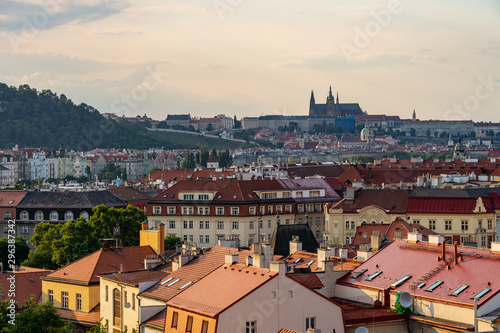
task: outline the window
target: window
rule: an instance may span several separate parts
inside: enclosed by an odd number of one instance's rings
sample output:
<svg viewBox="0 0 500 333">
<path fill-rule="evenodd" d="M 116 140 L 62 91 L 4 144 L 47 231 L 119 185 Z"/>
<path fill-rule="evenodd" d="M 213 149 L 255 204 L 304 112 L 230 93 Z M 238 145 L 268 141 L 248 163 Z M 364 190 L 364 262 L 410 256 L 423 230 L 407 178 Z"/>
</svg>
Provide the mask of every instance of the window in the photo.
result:
<svg viewBox="0 0 500 333">
<path fill-rule="evenodd" d="M 263 228 L 263 221 L 261 220 L 259 220 L 259 228 Z"/>
<path fill-rule="evenodd" d="M 268 228 L 271 228 L 271 220 L 268 220 Z"/>
<path fill-rule="evenodd" d="M 250 322 L 246 322 L 246 331 L 244 332 L 249 333 L 256 333 L 256 321 L 252 321 Z"/>
<path fill-rule="evenodd" d="M 320 217 L 316 217 L 315 219 L 315 223 L 317 227 L 318 226 L 320 225 Z"/>
<path fill-rule="evenodd" d="M 194 240 L 193 235 L 189 235 L 189 241 L 192 242 L 193 242 L 193 238 Z"/>
<path fill-rule="evenodd" d="M 6 211 L 4 214 L 4 219 L 7 220 L 12 218 L 12 213 L 10 211 Z"/>
<path fill-rule="evenodd" d="M 186 242 L 188 241 L 188 235 L 183 235 L 183 239 L 185 243 Z"/>
<path fill-rule="evenodd" d="M 290 224 L 290 219 L 285 219 L 285 224 L 288 224 L 286 225 Z"/>
<path fill-rule="evenodd" d="M 296 193 L 296 197 L 299 198 L 303 197 L 303 192 L 301 191 L 297 191 Z"/>
<path fill-rule="evenodd" d="M 239 207 L 232 207 L 231 210 L 231 215 L 235 216 L 239 215 Z"/>
<path fill-rule="evenodd" d="M 26 211 L 21 211 L 20 215 L 20 219 L 23 220 L 29 220 L 29 213 Z"/>
<path fill-rule="evenodd" d="M 224 229 L 224 222 L 222 221 L 218 221 L 217 224 L 217 229 Z"/>
<path fill-rule="evenodd" d="M 108 295 L 109 287 L 110 286 L 106 285 L 105 290 L 105 300 L 107 303 L 108 299 Z"/>
<path fill-rule="evenodd" d="M 169 228 L 171 229 L 175 229 L 175 222 L 176 221 L 172 220 L 170 221 L 169 222 Z"/>
<path fill-rule="evenodd" d="M 182 207 L 182 214 L 185 215 L 193 215 L 194 213 L 194 207 Z"/>
<path fill-rule="evenodd" d="M 176 211 L 176 207 L 174 206 L 169 206 L 168 209 L 168 215 L 175 215 Z"/>
<path fill-rule="evenodd" d="M 82 307 L 81 294 L 77 293 L 76 296 L 76 310 L 79 311 L 80 311 Z"/>
<path fill-rule="evenodd" d="M 208 321 L 204 320 L 202 322 L 202 328 L 201 333 L 208 333 Z"/>
<path fill-rule="evenodd" d="M 192 316 L 188 316 L 187 319 L 186 329 L 186 333 L 191 333 L 192 331 L 193 322 L 193 318 Z"/>
<path fill-rule="evenodd" d="M 199 229 L 204 229 L 204 221 L 200 221 L 199 224 Z"/>
<path fill-rule="evenodd" d="M 198 207 L 198 215 L 209 215 L 210 208 L 208 207 Z"/>
<path fill-rule="evenodd" d="M 36 211 L 35 214 L 35 219 L 36 221 L 40 221 L 43 220 L 44 216 L 43 217 L 43 212 L 41 211 Z"/>
<path fill-rule="evenodd" d="M 390 285 L 391 289 L 394 289 L 401 285 L 413 276 L 411 275 L 405 275 L 405 276 L 398 280 L 392 284 Z"/>
<path fill-rule="evenodd" d="M 209 243 L 210 242 L 210 238 L 209 235 L 205 235 L 205 243 Z"/>
<path fill-rule="evenodd" d="M 73 212 L 69 211 L 66 211 L 65 216 L 65 221 L 69 221 L 74 219 L 74 215 Z"/>
<path fill-rule="evenodd" d="M 361 275 L 367 271 L 367 269 L 362 269 L 362 270 L 355 272 L 352 273 L 351 278 L 356 279 Z"/>
<path fill-rule="evenodd" d="M 446 220 L 445 223 L 445 230 L 452 230 L 452 221 L 450 220 Z"/>
<path fill-rule="evenodd" d="M 277 205 L 276 208 L 276 212 L 281 214 L 282 212 L 282 206 L 281 205 Z"/>
<path fill-rule="evenodd" d="M 292 211 L 292 206 L 290 205 L 286 205 L 285 208 L 285 212 L 287 213 L 291 213 Z"/>
<path fill-rule="evenodd" d="M 224 215 L 224 207 L 217 207 L 216 210 L 216 215 Z"/>
<path fill-rule="evenodd" d="M 68 300 L 69 302 L 68 292 L 61 291 L 61 307 L 64 309 L 68 309 Z"/>
<path fill-rule="evenodd" d="M 187 221 L 183 221 L 183 228 L 186 229 L 188 228 L 188 222 Z"/>
<path fill-rule="evenodd" d="M 308 317 L 310 318 L 306 318 L 306 330 L 310 328 L 311 328 L 315 329 L 316 327 L 316 318 L 314 317 Z"/>
<path fill-rule="evenodd" d="M 492 290 L 488 288 L 486 288 L 484 289 L 478 293 L 473 297 L 471 298 L 474 299 L 478 300 L 486 294 Z"/>
<path fill-rule="evenodd" d="M 199 200 L 209 200 L 209 195 L 207 194 L 199 194 L 198 197 Z"/>
<path fill-rule="evenodd" d="M 239 228 L 239 222 L 235 221 L 233 221 L 232 224 L 232 229 L 234 230 L 238 230 Z"/>
<path fill-rule="evenodd" d="M 464 231 L 468 230 L 468 221 L 466 220 L 462 220 L 461 223 L 461 230 Z"/>
<path fill-rule="evenodd" d="M 254 229 L 254 221 L 249 221 L 249 229 Z"/>
<path fill-rule="evenodd" d="M 256 215 L 256 208 L 254 207 L 249 207 L 249 214 L 252 215 Z"/>
<path fill-rule="evenodd" d="M 271 193 L 262 193 L 262 199 L 276 199 L 277 197 L 277 193 L 275 192 Z"/>
<path fill-rule="evenodd" d="M 172 319 L 171 328 L 177 328 L 178 318 L 178 312 L 174 311 L 173 314 Z"/>
<path fill-rule="evenodd" d="M 301 204 L 297 206 L 297 209 L 299 213 L 303 213 L 304 211 L 304 206 L 305 205 Z"/>
<path fill-rule="evenodd" d="M 53 306 L 54 302 L 53 295 L 53 290 L 48 290 L 48 298 L 49 304 L 50 302 Z"/>
<path fill-rule="evenodd" d="M 209 221 L 205 221 L 205 229 L 209 229 L 210 225 Z"/>
<path fill-rule="evenodd" d="M 224 240 L 225 238 L 225 236 L 223 235 L 217 235 L 217 239 L 220 240 Z"/>
<path fill-rule="evenodd" d="M 273 214 L 273 206 L 269 205 L 271 206 L 268 206 L 268 214 Z"/>
<path fill-rule="evenodd" d="M 436 226 L 436 221 L 434 220 L 429 220 L 429 229 L 431 230 L 435 230 Z"/>
<path fill-rule="evenodd" d="M 420 224 L 420 220 L 413 220 L 413 224 Z"/>
<path fill-rule="evenodd" d="M 487 221 L 487 227 L 488 229 L 492 229 L 492 221 L 493 220 L 489 219 Z"/>
<path fill-rule="evenodd" d="M 184 194 L 183 197 L 184 200 L 194 200 L 194 194 Z"/>
<path fill-rule="evenodd" d="M 350 223 L 351 222 L 347 221 L 345 223 L 345 229 L 350 229 Z"/>
<path fill-rule="evenodd" d="M 481 246 L 484 247 L 486 246 L 486 237 L 487 236 L 483 235 L 481 237 Z"/>
<path fill-rule="evenodd" d="M 153 206 L 153 215 L 160 215 L 161 213 L 161 206 Z"/>
<path fill-rule="evenodd" d="M 354 229 L 352 230 L 356 229 L 355 224 L 355 222 L 353 221 L 351 221 L 351 229 Z"/>
<path fill-rule="evenodd" d="M 189 229 L 193 229 L 194 225 L 194 222 L 193 221 L 189 221 Z"/>
<path fill-rule="evenodd" d="M 430 292 L 431 292 L 438 287 L 444 282 L 440 280 L 438 281 L 437 281 L 430 286 L 426 289 L 424 290 Z"/>
<path fill-rule="evenodd" d="M 382 274 L 382 271 L 376 271 L 376 272 L 369 276 L 366 280 L 367 281 L 371 281 L 375 278 L 381 274 Z"/>
<path fill-rule="evenodd" d="M 454 296 L 456 297 L 462 292 L 470 286 L 468 285 L 463 285 L 461 286 L 455 290 L 451 295 L 450 293 L 450 296 Z"/>
<path fill-rule="evenodd" d="M 87 220 L 89 219 L 89 215 L 88 212 L 84 211 L 83 210 L 80 214 L 80 217 L 85 218 L 83 219 Z"/>
<path fill-rule="evenodd" d="M 28 234 L 29 232 L 29 227 L 25 225 L 24 224 L 21 228 L 21 234 Z"/>
<path fill-rule="evenodd" d="M 198 242 L 203 243 L 204 241 L 204 236 L 202 235 L 199 236 L 200 241 Z"/>
<path fill-rule="evenodd" d="M 253 244 L 255 239 L 253 234 L 252 234 L 248 236 L 248 242 L 249 244 Z"/>
<path fill-rule="evenodd" d="M 315 204 L 315 211 L 317 212 L 321 212 L 322 208 L 322 205 L 320 204 Z"/>
</svg>

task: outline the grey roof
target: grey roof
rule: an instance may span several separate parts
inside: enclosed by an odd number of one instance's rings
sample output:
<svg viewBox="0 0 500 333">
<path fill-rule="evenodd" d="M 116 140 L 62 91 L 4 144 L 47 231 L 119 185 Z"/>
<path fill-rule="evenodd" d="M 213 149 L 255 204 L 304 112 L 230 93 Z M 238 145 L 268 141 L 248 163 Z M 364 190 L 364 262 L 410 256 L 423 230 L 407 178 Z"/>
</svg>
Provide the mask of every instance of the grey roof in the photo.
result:
<svg viewBox="0 0 500 333">
<path fill-rule="evenodd" d="M 273 250 L 274 255 L 288 256 L 290 253 L 289 243 L 292 239 L 293 236 L 298 236 L 301 243 L 302 241 L 302 250 L 308 252 L 313 253 L 317 253 L 318 244 L 313 233 L 308 224 L 287 224 L 289 225 L 278 224 L 273 233 L 271 240 L 271 247 Z"/>
<path fill-rule="evenodd" d="M 190 114 L 179 114 L 181 115 L 174 114 L 172 114 L 167 115 L 167 120 L 190 120 Z"/>
<path fill-rule="evenodd" d="M 49 192 L 35 191 L 27 192 L 23 199 L 19 203 L 18 207 L 38 207 L 42 208 L 47 207 L 64 207 L 87 208 L 92 208 L 102 204 L 109 207 L 126 207 L 127 203 L 114 195 L 109 191 L 104 191 L 72 192 L 69 191 L 65 192 Z"/>
<path fill-rule="evenodd" d="M 336 108 L 342 111 L 347 111 L 358 114 L 362 114 L 362 111 L 358 103 L 342 103 L 334 105 Z"/>
<path fill-rule="evenodd" d="M 500 195 L 500 188 L 482 188 L 460 189 L 440 189 L 420 188 L 416 188 L 411 191 L 410 196 L 416 196 L 439 197 L 487 197 L 490 193 L 494 192 Z"/>
</svg>

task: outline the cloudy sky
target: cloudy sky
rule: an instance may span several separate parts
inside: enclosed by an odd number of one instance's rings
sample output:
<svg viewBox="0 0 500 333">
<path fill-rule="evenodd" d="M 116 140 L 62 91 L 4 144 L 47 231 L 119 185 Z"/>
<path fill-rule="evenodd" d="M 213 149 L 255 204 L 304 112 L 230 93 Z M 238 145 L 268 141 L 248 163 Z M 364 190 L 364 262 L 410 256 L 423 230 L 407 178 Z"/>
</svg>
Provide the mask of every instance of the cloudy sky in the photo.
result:
<svg viewBox="0 0 500 333">
<path fill-rule="evenodd" d="M 71 98 L 75 103 L 85 102 L 100 110 L 130 116 L 146 114 L 156 119 L 164 119 L 168 113 L 190 113 L 194 116 L 209 116 L 221 113 L 239 117 L 269 114 L 307 114 L 311 89 L 315 92 L 316 102 L 325 102 L 330 83 L 342 102 L 357 102 L 369 114 L 388 114 L 408 118 L 415 108 L 419 119 L 472 119 L 478 121 L 500 121 L 500 1 L 431 0 L 370 0 L 348 1 L 322 0 L 71 0 L 0 0 L 0 81 L 10 85 L 28 84 L 40 90 L 48 89 Z"/>
</svg>

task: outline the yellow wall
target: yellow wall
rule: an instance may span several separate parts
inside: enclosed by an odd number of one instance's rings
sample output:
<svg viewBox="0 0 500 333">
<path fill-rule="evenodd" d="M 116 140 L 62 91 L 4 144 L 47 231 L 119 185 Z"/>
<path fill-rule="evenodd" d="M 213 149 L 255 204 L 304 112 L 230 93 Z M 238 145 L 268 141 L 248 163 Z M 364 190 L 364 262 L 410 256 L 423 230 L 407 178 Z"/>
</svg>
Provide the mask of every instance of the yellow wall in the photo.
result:
<svg viewBox="0 0 500 333">
<path fill-rule="evenodd" d="M 189 312 L 179 309 L 168 306 L 165 324 L 165 333 L 173 332 L 178 333 L 186 332 L 187 319 L 188 315 L 193 317 L 193 321 L 192 332 L 201 332 L 202 328 L 202 324 L 203 320 L 208 321 L 208 333 L 216 333 L 216 326 L 217 322 L 214 318 L 202 316 L 194 313 Z M 173 311 L 178 312 L 178 317 L 177 328 L 171 328 L 173 315 Z"/>
<path fill-rule="evenodd" d="M 61 292 L 68 292 L 68 306 L 69 310 L 76 311 L 76 294 L 78 293 L 82 295 L 82 312 L 89 312 L 100 302 L 100 292 L 99 285 L 85 286 L 78 285 L 59 282 L 48 281 L 42 280 L 42 302 L 48 302 L 48 290 L 53 290 L 54 307 L 61 308 L 62 302 L 61 304 L 62 299 Z"/>
<path fill-rule="evenodd" d="M 141 230 L 140 233 L 140 246 L 145 246 L 150 245 L 156 253 L 160 253 L 161 239 L 159 230 Z"/>
</svg>

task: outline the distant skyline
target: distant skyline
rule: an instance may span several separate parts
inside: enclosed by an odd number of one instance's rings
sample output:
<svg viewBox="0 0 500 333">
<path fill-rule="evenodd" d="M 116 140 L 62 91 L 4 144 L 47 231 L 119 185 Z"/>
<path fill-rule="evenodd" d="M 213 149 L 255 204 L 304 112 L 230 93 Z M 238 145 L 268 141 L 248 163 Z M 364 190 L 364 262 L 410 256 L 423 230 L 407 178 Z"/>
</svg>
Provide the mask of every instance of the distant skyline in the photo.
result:
<svg viewBox="0 0 500 333">
<path fill-rule="evenodd" d="M 310 91 L 314 90 L 316 103 L 324 103 L 331 84 L 334 95 L 339 94 L 340 103 L 357 103 L 369 114 L 384 114 L 410 118 L 414 108 L 419 119 L 465 120 L 500 122 L 500 1 L 494 0 L 477 2 L 460 0 L 428 1 L 397 0 L 385 1 L 360 0 L 355 2 L 323 0 L 308 2 L 293 0 L 264 1 L 260 0 L 142 0 L 30 0 L 0 1 L 0 82 L 16 86 L 26 83 L 39 90 L 48 89 L 71 98 L 74 102 L 92 105 L 102 113 L 111 112 L 127 116 L 146 115 L 160 120 L 171 114 L 189 113 L 193 116 L 211 116 L 221 113 L 238 118 L 271 114 L 308 115 Z"/>
</svg>

